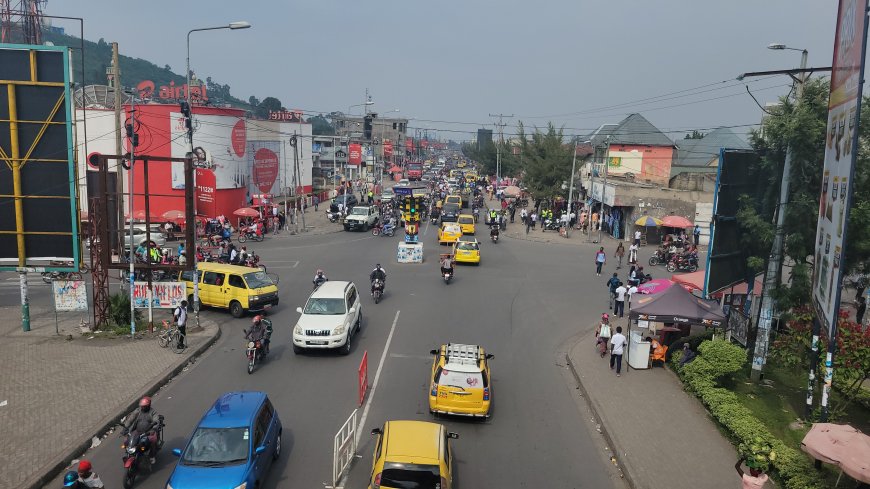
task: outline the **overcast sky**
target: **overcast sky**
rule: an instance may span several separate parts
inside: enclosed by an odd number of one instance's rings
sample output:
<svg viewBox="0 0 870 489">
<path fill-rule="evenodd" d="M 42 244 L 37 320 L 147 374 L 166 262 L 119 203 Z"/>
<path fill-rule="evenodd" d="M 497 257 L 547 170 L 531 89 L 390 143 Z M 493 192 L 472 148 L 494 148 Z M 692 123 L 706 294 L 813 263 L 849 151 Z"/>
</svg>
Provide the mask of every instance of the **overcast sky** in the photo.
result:
<svg viewBox="0 0 870 489">
<path fill-rule="evenodd" d="M 288 107 L 312 112 L 347 111 L 349 105 L 362 103 L 368 87 L 378 113 L 400 108 L 400 116 L 416 119 L 409 126 L 437 129 L 441 137 L 468 140 L 482 123 L 493 127 L 491 113 L 515 114 L 505 132 L 512 132 L 517 119 L 529 125 L 545 125 L 550 119 L 570 134 L 587 134 L 599 124 L 617 122 L 630 112 L 639 112 L 664 131 L 759 123 L 761 112 L 739 82 L 718 83 L 744 72 L 798 67 L 800 52 L 766 50 L 771 41 L 809 50 L 809 66 L 831 66 L 837 2 L 813 0 L 733 0 L 729 1 L 643 0 L 443 0 L 429 3 L 417 0 L 245 0 L 151 1 L 134 4 L 125 0 L 49 0 L 46 14 L 85 17 L 85 38 L 119 42 L 122 54 L 170 65 L 179 75 L 184 72 L 186 31 L 195 28 L 222 25 L 239 19 L 251 22 L 253 29 L 196 33 L 192 36 L 191 65 L 201 78 L 209 76 L 230 87 L 237 98 L 276 96 Z M 788 76 L 751 81 L 749 85 L 762 104 L 788 92 Z M 653 100 L 649 98 L 703 86 L 699 91 L 688 91 Z"/>
</svg>

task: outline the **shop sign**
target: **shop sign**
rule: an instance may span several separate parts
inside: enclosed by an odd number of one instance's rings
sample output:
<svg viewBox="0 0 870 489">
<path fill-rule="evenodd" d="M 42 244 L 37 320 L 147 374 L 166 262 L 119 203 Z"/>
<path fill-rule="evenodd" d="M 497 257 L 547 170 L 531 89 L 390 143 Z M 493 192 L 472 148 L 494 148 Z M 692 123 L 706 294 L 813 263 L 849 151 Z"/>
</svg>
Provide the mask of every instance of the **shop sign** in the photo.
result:
<svg viewBox="0 0 870 489">
<path fill-rule="evenodd" d="M 288 110 L 276 111 L 269 111 L 268 120 L 272 121 L 291 122 L 303 122 L 303 111 L 296 109 L 298 110 L 286 111 Z"/>
<path fill-rule="evenodd" d="M 174 80 L 170 84 L 161 86 L 157 89 L 154 82 L 150 80 L 143 80 L 137 84 L 137 91 L 140 97 L 147 100 L 156 98 L 162 100 L 183 100 L 187 98 L 188 84 L 176 86 Z M 204 85 L 190 87 L 190 96 L 191 100 L 194 104 L 208 102 L 207 87 Z"/>
</svg>

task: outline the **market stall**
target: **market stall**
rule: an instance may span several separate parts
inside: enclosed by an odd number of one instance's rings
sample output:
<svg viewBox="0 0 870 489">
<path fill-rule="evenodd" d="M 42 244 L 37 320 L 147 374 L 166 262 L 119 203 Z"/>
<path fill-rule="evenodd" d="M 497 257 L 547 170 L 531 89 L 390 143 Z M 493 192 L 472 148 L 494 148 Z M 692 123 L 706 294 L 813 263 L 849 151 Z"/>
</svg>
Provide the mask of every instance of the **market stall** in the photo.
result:
<svg viewBox="0 0 870 489">
<path fill-rule="evenodd" d="M 627 362 L 630 367 L 636 369 L 648 369 L 650 345 L 644 338 L 656 336 L 665 325 L 694 325 L 717 328 L 725 324 L 726 316 L 719 304 L 714 301 L 702 299 L 693 295 L 683 287 L 669 287 L 662 292 L 654 295 L 648 295 L 637 299 L 629 313 L 628 347 Z"/>
</svg>

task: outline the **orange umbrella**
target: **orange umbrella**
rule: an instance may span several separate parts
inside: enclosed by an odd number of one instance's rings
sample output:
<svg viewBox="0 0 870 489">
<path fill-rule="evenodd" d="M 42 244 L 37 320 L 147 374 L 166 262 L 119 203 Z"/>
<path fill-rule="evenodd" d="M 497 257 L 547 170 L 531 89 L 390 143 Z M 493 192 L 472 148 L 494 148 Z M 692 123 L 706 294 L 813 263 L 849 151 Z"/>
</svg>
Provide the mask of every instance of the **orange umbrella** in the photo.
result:
<svg viewBox="0 0 870 489">
<path fill-rule="evenodd" d="M 827 463 L 837 465 L 844 472 L 857 481 L 870 483 L 870 436 L 864 434 L 852 426 L 827 423 L 815 423 L 801 442 L 801 449 L 817 460 Z"/>
<path fill-rule="evenodd" d="M 259 217 L 259 212 L 252 208 L 248 207 L 244 207 L 238 209 L 233 212 L 234 215 L 242 217 Z"/>
<path fill-rule="evenodd" d="M 665 227 L 680 228 L 684 229 L 694 226 L 692 222 L 685 218 L 681 216 L 672 215 L 670 216 L 666 216 L 661 219 L 661 225 Z"/>
<path fill-rule="evenodd" d="M 137 210 L 133 212 L 133 220 L 146 220 L 146 216 L 145 211 L 143 210 Z M 147 219 L 149 221 L 156 221 L 160 220 L 160 216 L 152 215 Z M 127 213 L 125 217 L 129 218 L 131 214 Z"/>
</svg>

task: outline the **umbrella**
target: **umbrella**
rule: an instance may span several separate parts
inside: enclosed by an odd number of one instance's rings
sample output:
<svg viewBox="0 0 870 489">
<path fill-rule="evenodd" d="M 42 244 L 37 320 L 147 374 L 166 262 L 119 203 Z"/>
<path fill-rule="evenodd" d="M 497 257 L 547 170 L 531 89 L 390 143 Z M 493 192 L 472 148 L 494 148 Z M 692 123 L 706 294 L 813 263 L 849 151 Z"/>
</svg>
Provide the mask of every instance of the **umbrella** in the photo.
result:
<svg viewBox="0 0 870 489">
<path fill-rule="evenodd" d="M 659 220 L 650 216 L 643 216 L 635 221 L 635 225 L 647 227 L 657 227 L 663 223 Z"/>
<path fill-rule="evenodd" d="M 165 219 L 171 221 L 182 221 L 186 219 L 186 215 L 183 211 L 175 210 L 171 210 L 163 213 L 162 216 Z"/>
<path fill-rule="evenodd" d="M 238 209 L 233 212 L 234 215 L 242 217 L 259 217 L 259 212 L 252 208 L 248 207 L 244 207 Z"/>
<path fill-rule="evenodd" d="M 670 287 L 674 283 L 667 279 L 655 279 L 639 285 L 638 287 L 638 291 L 643 294 L 655 294 L 663 291 Z"/>
<path fill-rule="evenodd" d="M 402 168 L 398 167 L 400 166 L 393 166 L 389 168 L 391 169 L 387 170 L 391 173 L 400 173 L 402 172 Z"/>
<path fill-rule="evenodd" d="M 661 219 L 661 225 L 666 227 L 679 228 L 683 229 L 688 228 L 693 226 L 693 223 L 687 219 L 681 216 L 672 215 L 670 216 L 666 216 Z"/>
<path fill-rule="evenodd" d="M 816 459 L 820 461 L 836 465 L 844 472 L 857 481 L 870 483 L 870 437 L 848 425 L 841 425 L 829 423 L 815 423 L 801 442 L 801 449 Z"/>
<path fill-rule="evenodd" d="M 517 197 L 521 194 L 521 189 L 519 187 L 511 185 L 512 186 L 507 186 L 503 191 L 505 196 L 512 196 Z"/>
<path fill-rule="evenodd" d="M 146 220 L 146 214 L 144 210 L 137 210 L 133 212 L 133 220 Z M 151 215 L 147 220 L 150 221 L 157 221 L 161 218 L 155 215 Z M 125 216 L 127 218 L 131 217 L 128 212 Z"/>
</svg>

